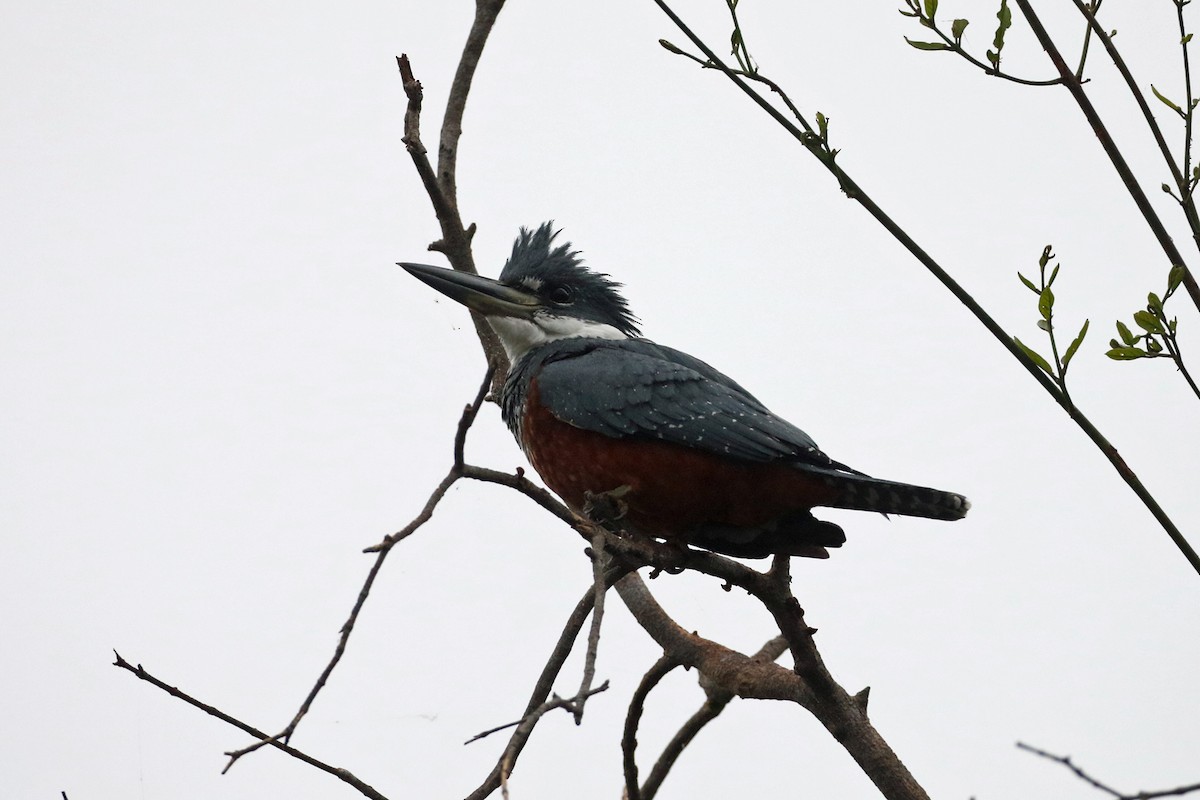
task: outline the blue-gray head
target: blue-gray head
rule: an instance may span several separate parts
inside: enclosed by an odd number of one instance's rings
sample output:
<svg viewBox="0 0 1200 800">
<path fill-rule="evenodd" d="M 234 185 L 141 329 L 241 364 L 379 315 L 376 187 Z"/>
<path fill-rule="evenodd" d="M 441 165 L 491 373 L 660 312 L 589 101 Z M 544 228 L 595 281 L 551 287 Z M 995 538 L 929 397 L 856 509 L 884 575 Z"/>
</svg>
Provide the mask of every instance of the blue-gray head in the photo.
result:
<svg viewBox="0 0 1200 800">
<path fill-rule="evenodd" d="M 422 264 L 400 263 L 408 272 L 438 291 L 488 317 L 514 363 L 530 349 L 555 340 L 578 337 L 620 339 L 640 336 L 636 321 L 618 290 L 620 286 L 606 275 L 588 270 L 568 241 L 555 246 L 554 241 L 558 233 L 548 221 L 534 230 L 522 228 L 498 280 Z"/>
</svg>

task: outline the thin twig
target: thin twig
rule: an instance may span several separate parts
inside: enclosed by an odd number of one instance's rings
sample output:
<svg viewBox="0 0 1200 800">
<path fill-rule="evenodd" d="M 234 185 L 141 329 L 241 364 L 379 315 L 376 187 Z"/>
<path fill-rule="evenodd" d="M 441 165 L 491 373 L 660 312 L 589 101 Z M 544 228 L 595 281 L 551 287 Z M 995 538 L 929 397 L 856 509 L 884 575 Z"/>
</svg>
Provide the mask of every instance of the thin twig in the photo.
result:
<svg viewBox="0 0 1200 800">
<path fill-rule="evenodd" d="M 566 661 L 582 628 L 592 609 L 595 595 L 593 587 L 589 587 L 570 615 L 536 683 L 522 718 L 522 723 L 518 724 L 498 761 L 491 772 L 477 788 L 468 796 L 467 800 L 482 800 L 506 782 L 540 715 L 532 719 L 528 725 L 524 724 L 547 700 L 551 693 L 553 684 Z M 605 574 L 605 587 L 611 586 L 635 567 L 622 563 L 610 566 Z"/>
<path fill-rule="evenodd" d="M 382 542 L 365 549 L 378 554 L 359 592 L 348 618 L 341 627 L 334 653 L 287 726 L 275 736 L 265 738 L 243 748 L 229 752 L 230 759 L 223 769 L 223 773 L 228 771 L 239 758 L 277 740 L 287 743 L 325 685 L 342 658 L 360 613 L 388 554 L 395 545 L 413 533 L 429 520 L 438 504 L 461 475 L 463 455 L 467 433 L 477 416 L 490 385 L 492 370 L 490 366 L 472 403 L 465 407 L 457 426 L 453 447 L 454 465 L 430 495 L 420 513 L 401 530 L 389 535 Z"/>
<path fill-rule="evenodd" d="M 504 5 L 504 0 L 476 0 L 476 13 L 451 86 L 441 129 L 438 168 L 438 180 L 444 191 L 450 198 L 456 198 L 456 175 L 458 143 L 462 133 L 462 121 L 471 85 L 483 51 L 498 16 Z"/>
<path fill-rule="evenodd" d="M 404 123 L 404 134 L 401 141 L 406 147 L 434 209 L 437 219 L 450 225 L 457 216 L 453 195 L 447 195 L 438 180 L 437 175 L 428 157 L 428 151 L 421 139 L 420 126 L 420 116 L 423 104 L 423 85 L 415 77 L 407 54 L 402 54 L 396 59 L 407 101 Z"/>
<path fill-rule="evenodd" d="M 1179 200 L 1189 224 L 1195 242 L 1200 248 L 1200 214 L 1197 210 L 1193 194 L 1189 189 L 1190 175 L 1182 173 L 1171 152 L 1164 135 L 1144 95 L 1112 40 L 1083 0 L 1073 0 L 1077 8 L 1086 19 L 1093 32 L 1102 43 L 1138 106 L 1181 194 Z M 1193 302 L 1200 309 L 1200 285 L 1190 270 L 1186 269 L 1184 283 Z"/>
<path fill-rule="evenodd" d="M 284 743 L 212 706 L 201 701 L 151 675 L 140 664 L 132 665 L 114 650 L 115 659 L 114 666 L 127 670 L 138 678 L 151 684 L 173 696 L 206 713 L 244 731 L 257 739 L 331 775 L 354 787 L 364 796 L 376 800 L 388 800 L 385 796 L 358 778 L 346 769 L 330 765 Z"/>
<path fill-rule="evenodd" d="M 622 740 L 623 768 L 625 780 L 625 800 L 643 800 L 638 778 L 638 770 L 636 761 L 637 733 L 646 700 L 651 692 L 665 676 L 681 664 L 672 656 L 664 653 L 650 668 L 644 675 L 631 697 L 624 726 Z"/>
<path fill-rule="evenodd" d="M 472 402 L 466 406 L 457 426 L 453 447 L 454 467 L 460 471 L 464 465 L 465 442 L 468 433 L 479 413 L 491 387 L 496 371 L 496 365 L 493 361 L 489 363 L 483 379 Z"/>
<path fill-rule="evenodd" d="M 1184 115 L 1185 127 L 1183 147 L 1183 158 L 1182 173 L 1190 181 L 1192 170 L 1192 138 L 1195 107 L 1193 103 L 1192 83 L 1190 69 L 1189 46 L 1191 38 L 1187 33 L 1184 12 L 1184 5 L 1191 0 L 1174 0 L 1176 6 L 1185 86 L 1185 110 Z M 1181 192 L 1186 192 L 1189 197 L 1191 184 L 1180 187 Z"/>
<path fill-rule="evenodd" d="M 606 681 L 598 687 L 590 687 L 584 694 L 579 694 L 572 698 L 562 698 L 555 694 L 547 701 L 522 719 L 499 725 L 476 734 L 463 743 L 467 745 L 503 730 L 518 726 L 527 721 L 531 716 L 539 717 L 556 708 L 565 708 L 573 712 L 576 707 L 588 697 L 606 691 L 609 687 L 609 681 Z"/>
<path fill-rule="evenodd" d="M 591 556 L 593 575 L 593 607 L 581 683 L 576 696 L 579 700 L 572 706 L 576 726 L 582 723 L 585 705 L 595 676 L 595 670 L 604 610 L 605 597 L 609 587 L 606 583 L 605 571 L 609 561 L 604 547 L 605 533 L 598 525 L 592 539 Z"/>
<path fill-rule="evenodd" d="M 429 247 L 444 253 L 455 270 L 477 274 L 470 243 L 474 232 L 474 226 L 464 229 L 458 206 L 454 173 L 456 163 L 454 155 L 461 130 L 461 118 L 474 69 L 490 28 L 481 28 L 478 14 L 462 58 L 473 61 L 471 68 L 465 71 L 461 62 L 447 105 L 447 121 L 451 118 L 450 106 L 457 108 L 458 129 L 449 148 L 450 157 L 446 159 L 447 145 L 444 140 L 439 149 L 443 157 L 437 173 L 430 162 L 420 134 L 420 114 L 423 103 L 423 89 L 420 81 L 416 79 L 406 54 L 399 55 L 397 62 L 407 100 L 403 141 L 432 204 L 443 236 Z M 507 372 L 508 360 L 497 335 L 482 315 L 472 311 L 471 318 L 489 364 L 497 366 L 497 380 Z M 443 138 L 448 134 L 444 123 Z M 479 6 L 490 4 L 480 0 Z"/>
<path fill-rule="evenodd" d="M 1074 763 L 1069 756 L 1061 756 L 1053 754 L 1041 749 L 1018 741 L 1015 745 L 1020 749 L 1060 764 L 1072 771 L 1076 776 L 1093 787 L 1108 794 L 1117 800 L 1154 800 L 1158 798 L 1180 796 L 1194 792 L 1200 791 L 1200 783 L 1177 787 L 1165 790 L 1149 791 L 1142 791 L 1130 794 L 1120 792 L 1094 778 Z"/>
<path fill-rule="evenodd" d="M 901 11 L 903 15 L 917 18 L 923 26 L 937 34 L 945 46 L 944 50 L 955 53 L 982 71 L 987 75 L 1027 86 L 1041 87 L 1058 85 L 1062 82 L 1062 78 L 1050 79 L 1023 79 L 1001 71 L 997 65 L 985 63 L 973 56 L 962 47 L 961 39 L 949 36 L 936 23 L 935 19 L 927 15 L 924 7 L 920 0 L 906 0 L 913 13 Z M 1086 57 L 1087 41 L 1085 37 L 1084 54 L 1081 58 L 1080 72 L 1083 68 L 1083 62 Z"/>
</svg>

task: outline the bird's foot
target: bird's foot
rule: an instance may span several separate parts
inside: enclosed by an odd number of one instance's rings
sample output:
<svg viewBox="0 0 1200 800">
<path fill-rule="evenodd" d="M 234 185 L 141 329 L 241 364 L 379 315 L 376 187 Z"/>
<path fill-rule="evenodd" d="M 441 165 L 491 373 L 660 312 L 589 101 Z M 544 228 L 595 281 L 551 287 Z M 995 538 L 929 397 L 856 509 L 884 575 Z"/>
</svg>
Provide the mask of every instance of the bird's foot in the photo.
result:
<svg viewBox="0 0 1200 800">
<path fill-rule="evenodd" d="M 588 518 L 611 529 L 618 522 L 625 517 L 628 512 L 628 505 L 622 498 L 632 489 L 628 484 L 602 492 L 595 492 L 585 491 L 584 496 L 585 500 L 583 511 Z"/>
</svg>

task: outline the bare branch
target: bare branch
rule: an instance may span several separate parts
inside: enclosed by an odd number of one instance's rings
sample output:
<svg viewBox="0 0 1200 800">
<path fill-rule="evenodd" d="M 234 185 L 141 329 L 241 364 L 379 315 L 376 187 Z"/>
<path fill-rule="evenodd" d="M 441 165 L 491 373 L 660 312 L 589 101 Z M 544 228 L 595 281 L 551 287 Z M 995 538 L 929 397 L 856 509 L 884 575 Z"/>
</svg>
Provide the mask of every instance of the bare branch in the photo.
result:
<svg viewBox="0 0 1200 800">
<path fill-rule="evenodd" d="M 1069 756 L 1059 756 L 1022 742 L 1017 742 L 1016 747 L 1060 764 L 1072 771 L 1076 776 L 1095 788 L 1110 795 L 1117 800 L 1154 800 L 1158 798 L 1180 796 L 1200 791 L 1200 783 L 1165 790 L 1151 791 L 1143 791 L 1131 794 L 1126 794 L 1118 791 L 1094 778 L 1074 763 Z"/>
<path fill-rule="evenodd" d="M 531 717 L 535 719 L 556 708 L 565 708 L 574 712 L 580 703 L 585 701 L 587 697 L 606 691 L 609 687 L 609 682 L 605 681 L 601 686 L 587 689 L 586 694 L 579 694 L 572 698 L 562 698 L 553 693 L 551 698 L 532 712 L 521 719 L 491 728 L 476 734 L 463 743 L 467 745 L 487 737 L 497 732 L 518 726 L 529 721 Z"/>
<path fill-rule="evenodd" d="M 658 790 L 683 751 L 707 724 L 716 719 L 735 695 L 718 688 L 707 685 L 702 673 L 701 684 L 706 694 L 706 699 L 699 709 L 685 722 L 666 745 L 640 790 L 641 800 L 653 800 Z M 751 656 L 752 660 L 767 663 L 773 662 L 788 649 L 786 640 L 781 635 L 768 641 L 755 655 Z"/>
<path fill-rule="evenodd" d="M 740 696 L 791 700 L 811 712 L 849 753 L 887 799 L 929 797 L 870 722 L 860 700 L 848 694 L 827 672 L 799 605 L 787 586 L 786 557 L 777 558 L 770 572 L 763 574 L 713 554 L 690 552 L 687 566 L 746 589 L 768 608 L 786 639 L 797 665 L 794 673 L 772 664 L 757 663 L 746 656 L 683 630 L 669 619 L 636 576 L 631 575 L 617 584 L 618 592 L 635 617 L 666 651 L 685 665 L 694 666 L 715 685 Z"/>
<path fill-rule="evenodd" d="M 470 245 L 474 232 L 474 225 L 465 230 L 458 207 L 454 174 L 455 158 L 445 159 L 446 145 L 442 144 L 443 162 L 439 174 L 434 172 L 420 134 L 420 114 L 423 102 L 423 87 L 414 75 L 406 54 L 397 58 L 404 90 L 408 99 L 405 116 L 405 132 L 402 139 L 430 199 L 442 233 L 442 238 L 431 244 L 429 249 L 443 252 L 456 270 L 477 274 Z M 458 128 L 450 148 L 451 153 L 456 152 L 458 136 L 461 132 L 461 117 L 474 68 L 488 33 L 487 29 L 479 30 L 480 18 L 478 13 L 462 60 L 472 60 L 472 65 L 465 75 L 462 63 L 448 102 L 447 115 L 449 120 L 451 105 L 457 109 Z M 484 317 L 473 311 L 471 317 L 488 363 L 500 367 L 495 374 L 502 375 L 508 371 L 508 359 L 498 337 Z M 478 6 L 489 5 L 485 0 L 479 0 Z M 499 6 L 503 3 L 493 1 L 489 4 Z"/>
<path fill-rule="evenodd" d="M 618 594 L 638 622 L 665 652 L 681 665 L 697 669 L 708 683 L 742 698 L 788 700 L 807 708 L 816 702 L 811 690 L 796 673 L 777 664 L 757 661 L 743 654 L 683 629 L 661 607 L 638 575 L 631 574 L 616 583 Z"/>
<path fill-rule="evenodd" d="M 467 800 L 482 800 L 506 782 L 537 721 L 545 711 L 538 713 L 550 695 L 554 683 L 572 649 L 585 621 L 592 611 L 595 594 L 594 588 L 590 586 L 569 617 L 536 683 L 521 722 L 514 731 L 504 751 L 492 771 L 476 789 L 468 796 Z M 632 567 L 625 564 L 614 564 L 606 570 L 604 578 L 605 588 L 610 587 L 627 574 Z"/>
<path fill-rule="evenodd" d="M 454 441 L 454 469 L 461 471 L 464 465 L 464 454 L 466 437 L 488 395 L 497 371 L 495 362 L 489 362 L 486 372 L 480 386 L 472 403 L 466 406 L 458 424 Z"/>
<path fill-rule="evenodd" d="M 498 16 L 504 5 L 504 0 L 476 0 L 476 14 L 452 83 L 442 124 L 439 152 L 438 175 L 439 183 L 447 196 L 456 200 L 456 174 L 458 141 L 462 132 L 462 121 L 471 84 L 485 45 Z"/>
<path fill-rule="evenodd" d="M 246 732 L 257 739 L 331 775 L 354 787 L 364 796 L 376 800 L 388 800 L 385 796 L 343 768 L 332 766 L 282 742 L 251 726 L 189 695 L 175 687 L 169 685 L 149 673 L 140 664 L 133 666 L 114 650 L 115 659 L 114 666 L 127 670 L 138 678 L 151 684 L 173 696 L 204 712 Z"/>
<path fill-rule="evenodd" d="M 272 737 L 266 737 L 246 747 L 229 752 L 230 759 L 222 772 L 227 772 L 237 760 L 274 740 L 288 742 L 343 656 L 350 636 L 384 562 L 392 547 L 413 533 L 432 517 L 433 511 L 449 489 L 460 478 L 466 436 L 478 414 L 491 383 L 493 370 L 490 366 L 472 403 L 465 407 L 457 427 L 454 443 L 454 465 L 430 495 L 420 513 L 403 529 L 386 537 L 382 542 L 367 549 L 378 554 L 359 592 L 349 616 L 340 629 L 338 641 L 334 653 L 290 722 L 281 732 Z"/>
<path fill-rule="evenodd" d="M 595 675 L 595 669 L 604 610 L 605 597 L 609 586 L 605 581 L 605 569 L 609 562 L 604 546 L 605 532 L 598 527 L 593 534 L 590 551 L 593 573 L 593 608 L 585 658 L 585 662 L 580 687 L 576 695 L 577 701 L 573 707 L 574 718 L 577 726 L 581 724 L 585 706 Z"/>
<path fill-rule="evenodd" d="M 622 739 L 622 748 L 625 783 L 625 800 L 643 800 L 642 792 L 639 786 L 636 760 L 637 732 L 644 709 L 644 704 L 650 693 L 666 675 L 680 665 L 673 657 L 663 654 L 645 674 L 632 695 L 627 712 Z"/>
</svg>

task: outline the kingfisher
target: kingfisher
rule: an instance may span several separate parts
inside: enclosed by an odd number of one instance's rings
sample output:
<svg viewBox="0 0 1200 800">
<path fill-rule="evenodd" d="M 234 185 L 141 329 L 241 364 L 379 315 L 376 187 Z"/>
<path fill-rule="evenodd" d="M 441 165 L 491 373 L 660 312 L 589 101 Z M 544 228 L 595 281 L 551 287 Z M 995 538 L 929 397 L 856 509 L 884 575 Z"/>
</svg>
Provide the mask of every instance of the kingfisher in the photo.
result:
<svg viewBox="0 0 1200 800">
<path fill-rule="evenodd" d="M 450 298 L 484 315 L 499 336 L 511 364 L 498 399 L 503 418 L 538 475 L 576 514 L 595 517 L 596 498 L 607 500 L 604 522 L 641 535 L 742 558 L 761 558 L 776 554 L 820 558 L 846 541 L 839 525 L 813 517 L 813 507 L 830 507 L 945 520 L 964 518 L 971 504 L 960 494 L 870 477 L 828 457 L 808 434 L 771 411 L 742 386 L 700 359 L 642 337 L 618 282 L 587 267 L 569 242 L 556 243 L 557 232 L 549 221 L 534 229 L 522 228 L 498 280 L 429 265 L 400 263 L 410 274 Z"/>
</svg>

